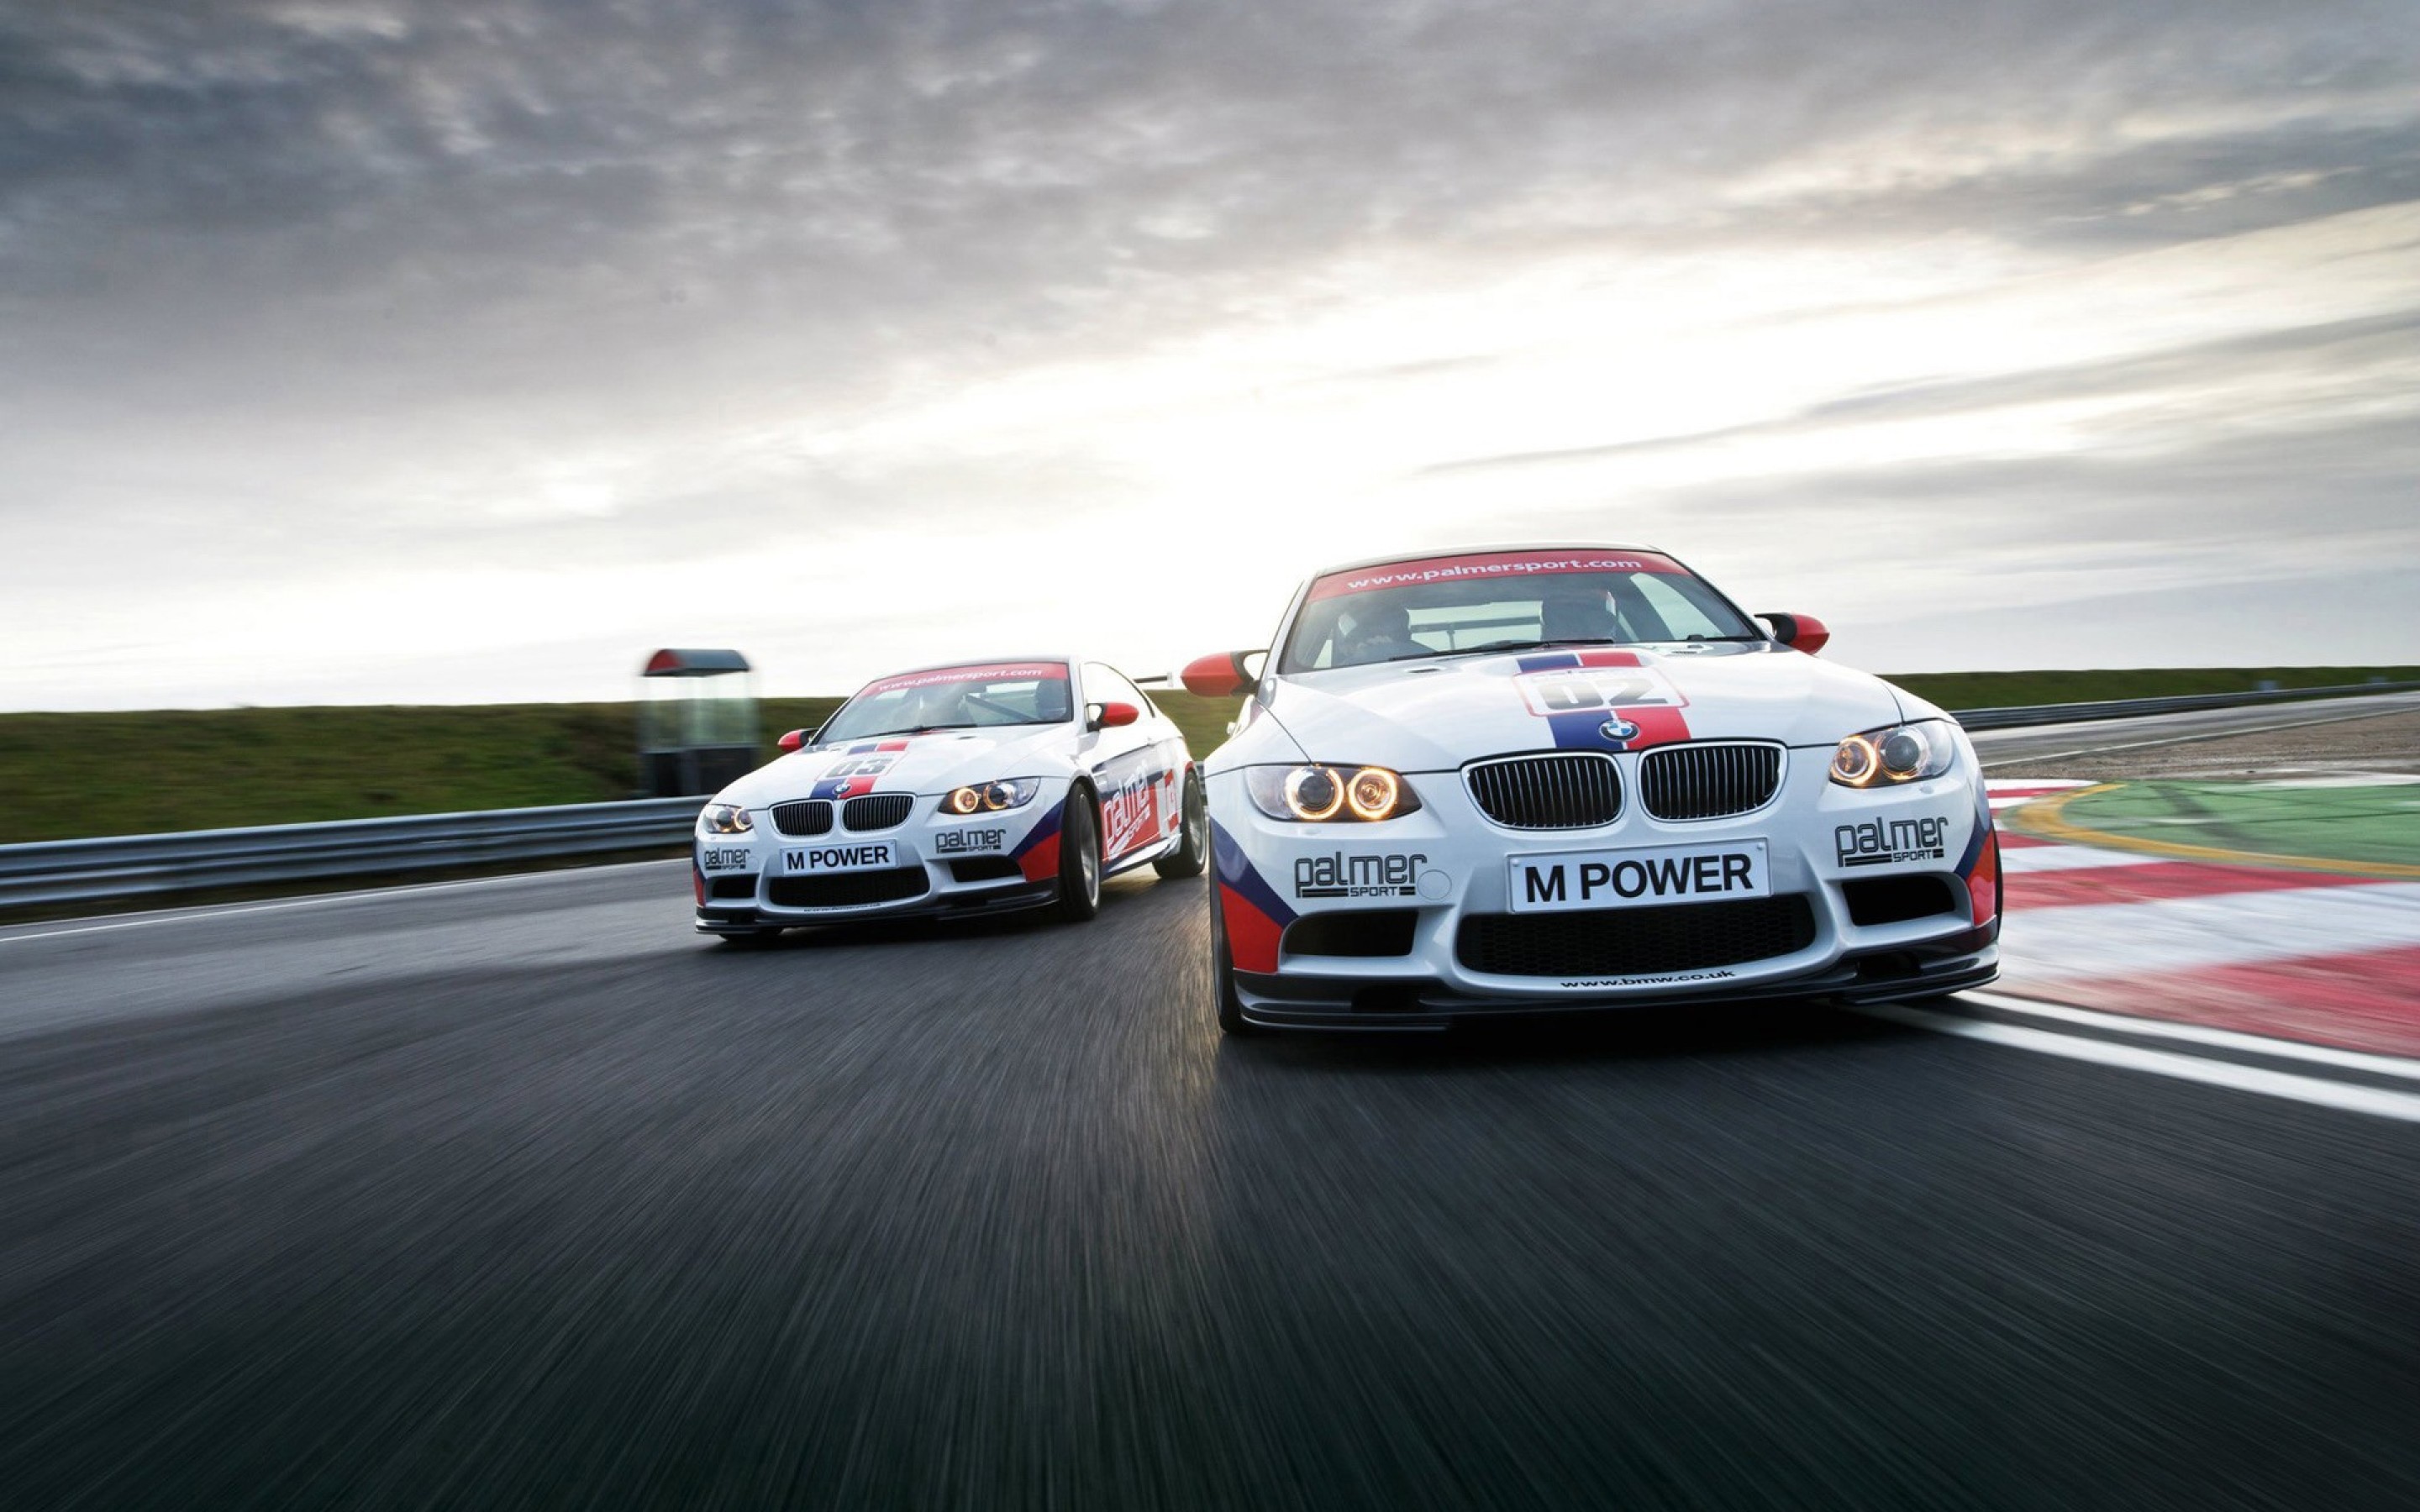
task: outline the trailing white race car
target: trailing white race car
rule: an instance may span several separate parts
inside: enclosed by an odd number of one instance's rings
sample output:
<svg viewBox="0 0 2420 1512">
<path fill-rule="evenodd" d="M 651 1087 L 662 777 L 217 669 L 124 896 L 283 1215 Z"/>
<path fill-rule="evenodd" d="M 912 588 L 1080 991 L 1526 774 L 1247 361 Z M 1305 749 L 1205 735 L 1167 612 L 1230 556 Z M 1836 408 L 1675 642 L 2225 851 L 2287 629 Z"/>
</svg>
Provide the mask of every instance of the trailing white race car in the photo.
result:
<svg viewBox="0 0 2420 1512">
<path fill-rule="evenodd" d="M 766 940 L 786 926 L 914 914 L 974 914 L 1054 904 L 1061 918 L 1085 920 L 1097 912 L 1102 877 L 1148 863 L 1168 878 L 1200 873 L 1207 838 L 1202 791 L 1181 733 L 1130 681 L 1104 664 L 1060 656 L 931 667 L 879 679 L 861 689 L 817 731 L 783 736 L 785 755 L 734 783 L 703 808 L 694 834 L 693 867 L 698 930 L 739 941 Z"/>
<path fill-rule="evenodd" d="M 1827 634 L 1813 617 L 1769 614 L 1770 632 L 1677 561 L 1654 550 L 1592 546 L 1498 549 L 1375 561 L 1320 573 L 1296 592 L 1263 668 L 1235 652 L 1201 658 L 1183 676 L 1195 694 L 1249 698 L 1238 733 L 1204 761 L 1213 836 L 1212 970 L 1221 1026 L 1437 1027 L 1461 1015 L 1790 995 L 1863 1001 L 1939 994 L 1993 980 L 2001 908 L 1997 843 L 1972 746 L 1943 711 L 1875 677 L 1814 660 Z"/>
</svg>

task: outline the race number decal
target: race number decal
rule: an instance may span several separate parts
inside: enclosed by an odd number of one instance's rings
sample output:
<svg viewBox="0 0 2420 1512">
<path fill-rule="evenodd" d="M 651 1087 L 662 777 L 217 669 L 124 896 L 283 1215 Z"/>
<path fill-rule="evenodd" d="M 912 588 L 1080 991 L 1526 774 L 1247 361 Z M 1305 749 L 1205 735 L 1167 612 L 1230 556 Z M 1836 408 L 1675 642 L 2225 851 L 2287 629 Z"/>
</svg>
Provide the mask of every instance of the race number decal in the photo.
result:
<svg viewBox="0 0 2420 1512">
<path fill-rule="evenodd" d="M 1530 713 L 1541 717 L 1633 708 L 1680 708 L 1687 702 L 1658 671 L 1643 667 L 1580 667 L 1523 673 L 1512 679 Z"/>
</svg>

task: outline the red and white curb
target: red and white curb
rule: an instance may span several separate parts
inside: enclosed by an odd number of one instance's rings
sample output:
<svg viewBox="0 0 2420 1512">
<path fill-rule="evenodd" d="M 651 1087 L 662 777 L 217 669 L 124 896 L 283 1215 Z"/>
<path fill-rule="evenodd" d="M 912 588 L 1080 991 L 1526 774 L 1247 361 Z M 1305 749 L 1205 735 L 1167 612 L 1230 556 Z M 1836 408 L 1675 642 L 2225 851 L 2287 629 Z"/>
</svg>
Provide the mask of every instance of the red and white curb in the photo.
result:
<svg viewBox="0 0 2420 1512">
<path fill-rule="evenodd" d="M 1957 1003 L 1981 1011 L 1950 1013 L 1901 1005 L 1879 1016 L 1964 1037 L 2420 1122 L 2420 885 L 2260 865 L 2195 861 L 2037 839 L 2002 829 L 2007 911 L 2002 934 L 2003 980 L 1995 991 L 1962 995 Z M 1994 812 L 2088 783 L 1993 780 L 1988 789 Z"/>
</svg>

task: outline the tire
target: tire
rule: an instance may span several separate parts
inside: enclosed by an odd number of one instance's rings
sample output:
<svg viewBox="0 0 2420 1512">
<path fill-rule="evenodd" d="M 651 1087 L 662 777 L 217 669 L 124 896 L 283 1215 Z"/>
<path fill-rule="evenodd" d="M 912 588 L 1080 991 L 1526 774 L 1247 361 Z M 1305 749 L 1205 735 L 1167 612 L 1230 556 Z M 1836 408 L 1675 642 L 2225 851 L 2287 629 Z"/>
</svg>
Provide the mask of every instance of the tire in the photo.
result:
<svg viewBox="0 0 2420 1512">
<path fill-rule="evenodd" d="M 1186 774 L 1181 801 L 1181 845 L 1176 851 L 1153 862 L 1155 872 L 1161 879 L 1180 879 L 1200 875 L 1204 869 L 1208 846 L 1206 803 L 1197 772 L 1189 771 Z"/>
<path fill-rule="evenodd" d="M 1072 790 L 1064 804 L 1059 844 L 1059 874 L 1060 895 L 1056 909 L 1057 918 L 1069 922 L 1090 921 L 1099 911 L 1102 862 L 1097 816 L 1090 792 L 1080 787 Z"/>
<path fill-rule="evenodd" d="M 1264 1031 L 1247 1020 L 1233 980 L 1233 970 L 1223 922 L 1223 912 L 1217 887 L 1210 888 L 1210 977 L 1218 1026 L 1226 1036 L 1240 1038 L 1257 1036 Z"/>
</svg>

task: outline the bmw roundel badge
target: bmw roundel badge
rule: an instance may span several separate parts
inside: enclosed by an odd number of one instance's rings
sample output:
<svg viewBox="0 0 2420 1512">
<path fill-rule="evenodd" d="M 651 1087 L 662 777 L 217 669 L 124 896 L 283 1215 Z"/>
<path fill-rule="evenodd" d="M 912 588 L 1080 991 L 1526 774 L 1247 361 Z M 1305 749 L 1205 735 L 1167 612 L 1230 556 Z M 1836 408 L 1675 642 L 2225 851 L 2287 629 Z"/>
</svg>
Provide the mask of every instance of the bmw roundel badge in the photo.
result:
<svg viewBox="0 0 2420 1512">
<path fill-rule="evenodd" d="M 1626 742 L 1637 735 L 1640 727 L 1626 719 L 1617 717 L 1605 721 L 1600 728 L 1600 733 L 1608 739 L 1617 742 Z"/>
</svg>

